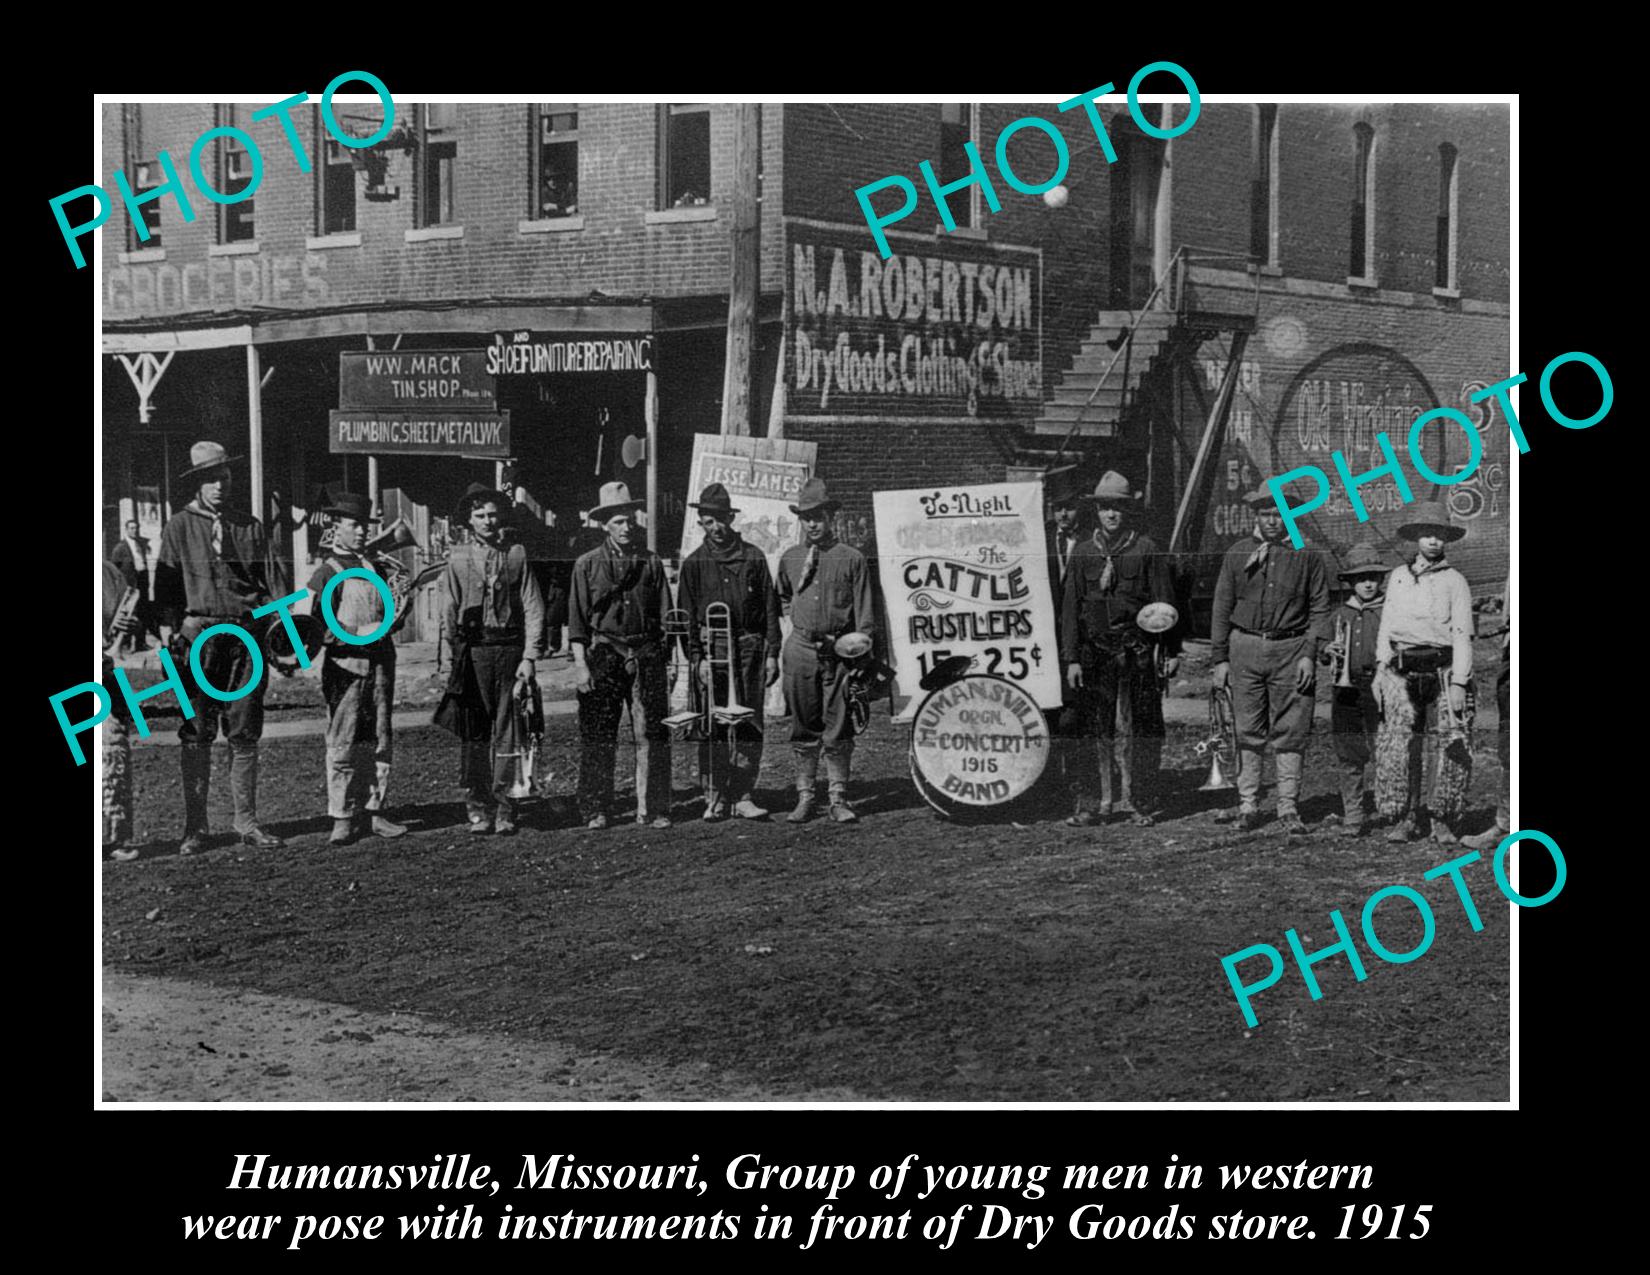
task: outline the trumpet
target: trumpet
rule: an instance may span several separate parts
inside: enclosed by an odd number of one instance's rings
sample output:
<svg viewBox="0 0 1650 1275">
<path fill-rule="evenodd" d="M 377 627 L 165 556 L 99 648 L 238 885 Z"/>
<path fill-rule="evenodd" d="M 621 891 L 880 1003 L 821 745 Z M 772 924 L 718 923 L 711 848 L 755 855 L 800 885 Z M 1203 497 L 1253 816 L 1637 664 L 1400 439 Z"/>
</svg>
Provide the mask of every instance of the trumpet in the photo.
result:
<svg viewBox="0 0 1650 1275">
<path fill-rule="evenodd" d="M 1211 687 L 1209 701 L 1210 736 L 1194 745 L 1194 753 L 1200 758 L 1208 754 L 1211 760 L 1208 778 L 1198 791 L 1216 791 L 1235 787 L 1235 777 L 1241 774 L 1242 758 L 1238 745 L 1233 698 L 1229 687 Z M 1222 768 L 1221 755 L 1224 750 L 1230 756 L 1231 776 Z"/>
<path fill-rule="evenodd" d="M 105 652 L 110 653 L 122 637 L 122 627 L 135 613 L 141 599 L 141 591 L 134 587 L 128 587 L 123 593 L 111 620 L 105 635 Z"/>
<path fill-rule="evenodd" d="M 1336 669 L 1334 684 L 1337 688 L 1349 688 L 1354 685 L 1350 673 L 1349 626 L 1343 617 L 1337 616 L 1335 622 L 1334 639 L 1319 655 L 1319 664 Z"/>
</svg>

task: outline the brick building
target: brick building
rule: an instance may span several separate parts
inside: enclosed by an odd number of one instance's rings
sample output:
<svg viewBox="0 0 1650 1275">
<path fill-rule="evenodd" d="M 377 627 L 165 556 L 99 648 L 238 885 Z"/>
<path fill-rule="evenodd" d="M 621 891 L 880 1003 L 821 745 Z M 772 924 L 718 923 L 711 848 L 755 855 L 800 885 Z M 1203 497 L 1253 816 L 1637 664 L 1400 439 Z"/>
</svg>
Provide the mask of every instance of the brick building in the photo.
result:
<svg viewBox="0 0 1650 1275">
<path fill-rule="evenodd" d="M 1453 514 L 1472 530 L 1455 555 L 1477 584 L 1506 578 L 1508 435 L 1467 397 L 1509 368 L 1508 110 L 1505 106 L 1205 104 L 1193 128 L 1170 143 L 1142 134 L 1121 105 L 1100 107 L 1119 158 L 1108 164 L 1084 112 L 1021 104 L 765 104 L 761 112 L 760 264 L 755 426 L 819 444 L 819 469 L 845 498 L 844 536 L 871 541 L 870 493 L 878 488 L 989 480 L 1054 464 L 1076 463 L 1082 482 L 1118 466 L 1147 487 L 1148 522 L 1181 550 L 1211 552 L 1248 530 L 1236 498 L 1264 477 L 1343 449 L 1358 469 L 1378 463 L 1372 435 L 1385 429 L 1401 451 L 1410 420 L 1435 405 L 1460 406 L 1486 425 L 1480 472 L 1447 492 Z M 321 484 L 392 489 L 438 515 L 500 455 L 334 452 L 340 356 L 364 350 L 496 350 L 496 409 L 507 412 L 517 478 L 569 528 L 608 477 L 643 486 L 647 464 L 625 440 L 647 436 L 647 371 L 656 377 L 659 546 L 677 543 L 692 435 L 720 428 L 730 255 L 735 108 L 716 104 L 398 104 L 395 132 L 365 153 L 329 141 L 312 106 L 293 113 L 315 167 L 304 175 L 273 122 L 247 123 L 254 105 L 107 105 L 103 117 L 104 186 L 122 169 L 139 192 L 160 182 L 159 151 L 183 161 L 201 132 L 226 123 L 249 129 L 261 145 L 262 179 L 250 201 L 212 205 L 182 179 L 197 217 L 186 223 L 171 196 L 145 204 L 147 244 L 117 208 L 103 234 L 104 492 L 109 533 L 134 508 L 151 535 L 193 439 L 212 436 L 254 459 L 250 494 L 263 511 L 310 503 Z M 997 172 L 994 141 L 1007 123 L 1030 113 L 1055 123 L 1072 154 L 1064 206 L 1012 191 Z M 879 256 L 852 192 L 890 173 L 912 177 L 923 195 L 915 212 L 889 230 L 890 259 Z M 918 171 L 927 159 L 943 182 L 966 175 L 968 140 L 983 154 L 1002 208 L 992 213 L 977 185 L 949 199 L 958 230 L 945 233 Z M 247 180 L 252 161 L 226 137 L 204 149 L 204 173 L 226 193 Z M 1338 555 L 1364 534 L 1338 497 L 1307 530 Z M 1026 129 L 1008 147 L 1016 172 L 1036 182 L 1054 167 L 1048 140 Z M 1464 440 L 1442 431 L 1427 443 L 1433 469 L 1447 473 L 1464 457 Z M 1365 492 L 1383 536 L 1401 517 L 1386 482 Z M 341 109 L 357 137 L 378 130 L 375 110 Z M 1185 106 L 1144 108 L 1171 124 Z M 281 552 L 303 558 L 302 533 Z"/>
</svg>

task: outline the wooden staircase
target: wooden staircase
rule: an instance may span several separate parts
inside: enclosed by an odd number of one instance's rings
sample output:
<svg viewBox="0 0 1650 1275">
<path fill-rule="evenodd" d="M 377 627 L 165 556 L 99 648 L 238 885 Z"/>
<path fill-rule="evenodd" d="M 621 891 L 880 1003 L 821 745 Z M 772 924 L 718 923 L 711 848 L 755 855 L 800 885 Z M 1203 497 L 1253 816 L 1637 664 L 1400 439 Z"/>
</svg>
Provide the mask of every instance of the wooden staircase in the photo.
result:
<svg viewBox="0 0 1650 1275">
<path fill-rule="evenodd" d="M 1068 371 L 1063 374 L 1032 428 L 1033 435 L 1063 437 L 1077 423 L 1073 438 L 1115 437 L 1123 415 L 1132 404 L 1178 318 L 1166 310 L 1147 310 L 1134 317 L 1134 335 L 1119 359 L 1113 343 L 1128 329 L 1132 317 L 1129 311 L 1101 311 Z M 1116 357 L 1115 365 L 1102 386 L 1101 378 Z"/>
</svg>

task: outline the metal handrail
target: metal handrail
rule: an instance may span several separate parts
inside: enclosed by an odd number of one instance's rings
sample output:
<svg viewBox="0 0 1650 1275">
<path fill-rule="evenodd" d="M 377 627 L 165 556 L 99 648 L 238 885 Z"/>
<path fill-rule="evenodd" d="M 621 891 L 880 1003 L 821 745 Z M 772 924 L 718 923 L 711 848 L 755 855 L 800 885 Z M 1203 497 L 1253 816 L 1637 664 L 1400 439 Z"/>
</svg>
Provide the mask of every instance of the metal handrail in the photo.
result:
<svg viewBox="0 0 1650 1275">
<path fill-rule="evenodd" d="M 1164 283 L 1178 267 L 1185 249 L 1181 248 L 1176 251 L 1169 264 L 1158 278 L 1152 291 L 1138 313 L 1130 308 L 1130 323 L 1125 329 L 1125 339 L 1116 349 L 1110 362 L 1078 412 L 1055 454 L 1054 458 L 1045 468 L 1045 474 L 1049 473 L 1058 465 L 1090 406 L 1104 387 L 1119 359 L 1131 345 L 1140 315 L 1150 310 L 1154 301 L 1163 290 Z"/>
</svg>

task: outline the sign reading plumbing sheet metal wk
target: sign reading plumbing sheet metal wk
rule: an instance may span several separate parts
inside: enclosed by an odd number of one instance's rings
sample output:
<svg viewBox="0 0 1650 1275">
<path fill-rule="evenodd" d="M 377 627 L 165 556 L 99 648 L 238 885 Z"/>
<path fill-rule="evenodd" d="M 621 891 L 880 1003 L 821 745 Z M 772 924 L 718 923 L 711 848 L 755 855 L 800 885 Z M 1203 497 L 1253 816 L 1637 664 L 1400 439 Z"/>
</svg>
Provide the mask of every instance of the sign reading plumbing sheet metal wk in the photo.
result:
<svg viewBox="0 0 1650 1275">
<path fill-rule="evenodd" d="M 1019 686 L 1045 711 L 1062 703 L 1056 624 L 1046 560 L 1042 485 L 1035 482 L 873 493 L 880 579 L 887 608 L 891 659 L 896 671 L 894 706 L 897 719 L 907 719 L 921 698 L 920 679 L 942 659 L 963 654 L 974 657 L 973 672 L 996 675 Z"/>
</svg>

